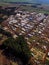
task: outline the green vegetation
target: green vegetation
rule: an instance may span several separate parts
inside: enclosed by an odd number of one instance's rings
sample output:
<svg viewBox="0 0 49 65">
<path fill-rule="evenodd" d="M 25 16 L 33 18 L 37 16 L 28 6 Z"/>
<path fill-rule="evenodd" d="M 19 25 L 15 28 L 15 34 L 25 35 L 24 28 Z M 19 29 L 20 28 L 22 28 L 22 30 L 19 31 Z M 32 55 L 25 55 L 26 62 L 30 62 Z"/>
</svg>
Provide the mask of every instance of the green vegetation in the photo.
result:
<svg viewBox="0 0 49 65">
<path fill-rule="evenodd" d="M 3 35 L 1 33 L 0 36 L 0 41 L 2 39 Z"/>
<path fill-rule="evenodd" d="M 34 39 L 36 43 L 37 41 L 38 43 L 39 37 L 35 35 L 36 36 L 32 36 L 31 39 L 30 37 L 28 41 L 32 43 L 33 41 L 34 43 Z"/>
<path fill-rule="evenodd" d="M 6 3 L 0 2 L 0 6 L 6 6 L 10 4 L 8 3 Z"/>
<path fill-rule="evenodd" d="M 46 59 L 46 65 L 49 65 L 49 60 Z"/>
<path fill-rule="evenodd" d="M 29 5 L 27 6 L 21 6 L 20 9 L 31 12 L 43 13 L 49 14 L 49 10 L 46 10 L 38 8 L 32 7 Z"/>
</svg>

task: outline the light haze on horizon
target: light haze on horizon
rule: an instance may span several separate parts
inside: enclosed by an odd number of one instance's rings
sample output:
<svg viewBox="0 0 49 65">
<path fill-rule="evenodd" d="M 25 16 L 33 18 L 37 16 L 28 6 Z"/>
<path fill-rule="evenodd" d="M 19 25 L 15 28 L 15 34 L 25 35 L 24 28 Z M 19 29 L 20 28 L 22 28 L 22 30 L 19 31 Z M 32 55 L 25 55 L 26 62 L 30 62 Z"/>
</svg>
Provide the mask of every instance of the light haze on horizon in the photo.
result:
<svg viewBox="0 0 49 65">
<path fill-rule="evenodd" d="M 0 2 L 24 2 L 35 3 L 47 4 L 49 4 L 49 0 L 0 0 Z"/>
</svg>

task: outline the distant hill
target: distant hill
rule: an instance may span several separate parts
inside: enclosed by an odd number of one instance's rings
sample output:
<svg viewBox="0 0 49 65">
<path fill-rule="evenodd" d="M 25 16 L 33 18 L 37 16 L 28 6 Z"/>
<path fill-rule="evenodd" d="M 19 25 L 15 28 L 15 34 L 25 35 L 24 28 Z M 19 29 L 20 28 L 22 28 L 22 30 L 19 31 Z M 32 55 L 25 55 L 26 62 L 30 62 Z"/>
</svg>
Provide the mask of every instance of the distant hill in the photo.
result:
<svg viewBox="0 0 49 65">
<path fill-rule="evenodd" d="M 8 3 L 15 4 L 31 4 L 33 3 L 25 2 L 10 2 Z"/>
</svg>

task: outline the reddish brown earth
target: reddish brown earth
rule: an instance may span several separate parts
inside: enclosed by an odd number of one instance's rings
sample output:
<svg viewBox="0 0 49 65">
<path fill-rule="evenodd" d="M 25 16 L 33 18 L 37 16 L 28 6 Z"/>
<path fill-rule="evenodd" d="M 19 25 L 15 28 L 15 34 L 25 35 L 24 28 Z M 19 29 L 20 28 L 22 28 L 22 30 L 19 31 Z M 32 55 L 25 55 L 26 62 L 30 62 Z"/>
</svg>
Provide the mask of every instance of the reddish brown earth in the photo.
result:
<svg viewBox="0 0 49 65">
<path fill-rule="evenodd" d="M 0 65 L 11 65 L 9 60 L 2 54 L 2 50 L 0 50 Z"/>
</svg>

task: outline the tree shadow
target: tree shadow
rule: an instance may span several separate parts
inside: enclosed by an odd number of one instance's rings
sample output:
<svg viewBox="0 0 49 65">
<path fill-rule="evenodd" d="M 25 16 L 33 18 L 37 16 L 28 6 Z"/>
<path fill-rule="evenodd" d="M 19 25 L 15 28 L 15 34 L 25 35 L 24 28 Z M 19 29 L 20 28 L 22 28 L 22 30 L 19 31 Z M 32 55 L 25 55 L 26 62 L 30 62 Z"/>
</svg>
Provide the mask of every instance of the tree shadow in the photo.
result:
<svg viewBox="0 0 49 65">
<path fill-rule="evenodd" d="M 18 63 L 18 65 L 24 65 L 21 58 L 19 56 L 16 52 L 16 51 L 12 49 L 9 47 L 9 48 L 3 45 L 0 45 L 0 50 L 4 51 L 2 53 L 2 55 L 7 56 L 5 57 L 9 60 L 11 60 Z"/>
<path fill-rule="evenodd" d="M 17 61 L 18 63 L 18 65 L 26 65 L 26 61 L 27 62 L 25 57 L 24 59 L 25 55 L 22 53 L 18 53 L 13 49 L 9 47 L 7 47 L 2 44 L 1 46 L 0 44 L 0 50 L 3 50 L 2 54 L 5 55 L 8 60 L 11 60 L 15 62 Z"/>
</svg>

